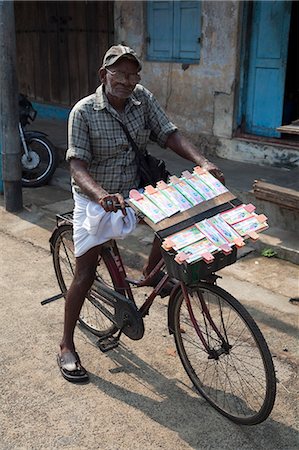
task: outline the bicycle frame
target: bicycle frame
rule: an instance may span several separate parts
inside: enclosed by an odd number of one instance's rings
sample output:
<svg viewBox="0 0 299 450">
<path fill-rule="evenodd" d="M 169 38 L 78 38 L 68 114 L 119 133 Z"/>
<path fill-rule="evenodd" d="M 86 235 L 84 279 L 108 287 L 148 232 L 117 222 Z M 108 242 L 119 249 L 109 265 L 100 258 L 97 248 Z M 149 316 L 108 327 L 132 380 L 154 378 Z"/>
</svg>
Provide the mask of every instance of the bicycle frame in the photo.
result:
<svg viewBox="0 0 299 450">
<path fill-rule="evenodd" d="M 187 286 L 184 282 L 180 281 L 174 287 L 169 297 L 168 304 L 168 325 L 169 333 L 173 335 L 173 330 L 172 319 L 173 315 L 172 306 L 172 301 L 180 288 L 183 294 L 184 300 L 186 304 L 190 319 L 198 336 L 210 358 L 218 359 L 221 353 L 229 351 L 230 347 L 226 336 L 224 338 L 214 322 L 210 314 L 209 309 L 203 297 L 200 297 L 201 306 L 203 315 L 208 321 L 222 343 L 221 350 L 217 350 L 211 349 L 199 326 L 194 314 Z M 124 293 L 134 304 L 137 307 L 131 287 L 132 284 L 138 287 L 146 286 L 148 283 L 165 265 L 163 257 L 154 268 L 142 282 L 128 278 L 126 272 L 119 249 L 115 240 L 111 240 L 102 245 L 104 249 L 108 250 L 114 261 L 118 272 L 115 278 L 121 278 L 121 287 L 119 287 Z M 170 276 L 166 273 L 163 277 L 153 289 L 144 302 L 138 309 L 141 318 L 144 318 L 148 313 L 155 299 L 169 280 Z M 72 213 L 64 215 L 57 215 L 57 227 L 63 221 L 72 224 Z M 45 304 L 63 295 L 58 295 L 41 303 Z M 213 284 L 217 278 L 215 275 L 211 279 Z"/>
<path fill-rule="evenodd" d="M 142 283 L 128 278 L 126 272 L 119 250 L 115 241 L 110 241 L 107 246 L 113 258 L 120 275 L 123 279 L 126 286 L 125 290 L 129 298 L 135 303 L 134 297 L 130 284 L 134 285 L 137 287 L 146 286 L 148 281 L 154 277 L 163 267 L 164 263 L 163 258 L 159 262 L 143 281 Z M 138 310 L 142 318 L 149 313 L 148 312 L 155 298 L 159 294 L 170 278 L 168 274 L 166 274 L 153 289 L 152 291 L 145 301 Z M 175 287 L 173 292 L 171 292 L 170 299 L 171 299 L 176 291 Z"/>
<path fill-rule="evenodd" d="M 169 305 L 176 294 L 179 287 L 181 287 L 191 321 L 198 336 L 207 352 L 211 358 L 219 358 L 220 352 L 228 352 L 230 347 L 226 339 L 224 338 L 215 324 L 211 316 L 207 305 L 205 301 L 201 296 L 200 300 L 202 309 L 202 313 L 208 321 L 222 343 L 222 351 L 218 352 L 210 348 L 198 324 L 193 311 L 187 287 L 184 282 L 180 282 L 174 288 L 169 297 Z M 133 294 L 131 289 L 130 284 L 134 284 L 137 286 L 141 286 L 138 282 L 128 279 L 121 257 L 119 250 L 115 241 L 111 241 L 108 247 L 117 267 L 119 272 L 126 284 L 126 292 L 129 298 L 135 303 Z M 146 316 L 156 297 L 170 278 L 167 272 L 164 277 L 160 281 L 153 289 L 139 309 L 139 312 L 142 318 Z M 164 261 L 162 258 L 154 269 L 150 273 L 143 282 L 143 286 L 162 269 L 164 265 Z"/>
</svg>

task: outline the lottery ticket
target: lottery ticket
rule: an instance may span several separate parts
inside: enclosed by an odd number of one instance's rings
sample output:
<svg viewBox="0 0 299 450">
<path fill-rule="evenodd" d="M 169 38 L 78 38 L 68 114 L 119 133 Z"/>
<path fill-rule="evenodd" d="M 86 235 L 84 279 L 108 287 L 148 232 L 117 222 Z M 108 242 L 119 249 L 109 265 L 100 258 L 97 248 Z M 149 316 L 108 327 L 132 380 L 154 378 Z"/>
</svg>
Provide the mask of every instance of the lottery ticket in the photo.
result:
<svg viewBox="0 0 299 450">
<path fill-rule="evenodd" d="M 257 236 L 257 232 L 260 232 L 268 228 L 268 225 L 266 221 L 267 220 L 266 216 L 262 215 L 254 215 L 254 216 L 232 225 L 235 230 L 242 236 L 246 237 L 248 236 L 252 238 L 253 239 L 257 239 L 258 235 Z"/>
<path fill-rule="evenodd" d="M 224 212 L 220 214 L 223 220 L 224 219 L 228 224 L 232 225 L 236 223 L 240 222 L 253 216 L 254 215 L 253 213 L 255 209 L 255 206 L 251 204 L 247 204 L 249 205 L 242 205 L 234 208 L 228 211 Z"/>
<path fill-rule="evenodd" d="M 188 171 L 184 171 L 182 174 L 184 179 L 187 183 L 191 185 L 191 187 L 198 191 L 201 196 L 206 200 L 208 200 L 215 197 L 217 195 L 216 194 L 213 189 L 212 189 L 201 180 L 200 177 L 195 174 L 192 174 Z"/>
<path fill-rule="evenodd" d="M 170 200 L 178 205 L 180 209 L 180 211 L 184 211 L 192 207 L 193 206 L 187 199 L 184 195 L 182 195 L 180 191 L 179 191 L 172 185 L 167 184 L 162 181 L 157 182 L 157 187 L 162 193 L 164 195 Z"/>
<path fill-rule="evenodd" d="M 185 262 L 190 263 L 198 261 L 203 259 L 207 262 L 211 262 L 215 259 L 212 253 L 215 253 L 218 249 L 216 245 L 215 245 L 206 238 L 205 238 L 195 243 L 181 249 L 181 251 L 175 258 L 177 262 Z"/>
<path fill-rule="evenodd" d="M 198 223 L 196 223 L 196 225 L 199 229 L 207 238 L 210 241 L 225 253 L 229 254 L 232 250 L 231 251 L 231 246 L 235 244 L 230 242 L 215 228 L 211 225 L 207 219 L 204 220 Z"/>
<path fill-rule="evenodd" d="M 208 222 L 218 230 L 227 241 L 234 244 L 238 247 L 241 247 L 245 245 L 245 243 L 241 236 L 229 225 L 224 221 L 220 214 L 217 215 L 208 219 Z"/>
<path fill-rule="evenodd" d="M 182 248 L 206 237 L 202 233 L 196 226 L 191 226 L 166 238 L 162 244 L 164 249 L 168 250 L 172 248 L 177 251 Z"/>
<path fill-rule="evenodd" d="M 199 178 L 204 183 L 215 192 L 216 195 L 219 195 L 223 193 L 228 192 L 228 190 L 223 184 L 207 171 L 198 166 L 194 168 L 194 172 Z"/>
<path fill-rule="evenodd" d="M 160 191 L 156 189 L 151 186 L 147 186 L 145 189 L 144 194 L 147 198 L 153 202 L 156 206 L 164 212 L 167 217 L 169 217 L 179 212 L 180 212 L 180 210 L 179 206 L 168 198 Z"/>
<path fill-rule="evenodd" d="M 171 185 L 187 198 L 188 201 L 194 206 L 204 201 L 204 198 L 191 186 L 184 180 L 180 178 L 179 180 L 177 177 L 170 177 L 171 183 Z"/>
<path fill-rule="evenodd" d="M 153 222 L 156 223 L 168 217 L 167 216 L 167 215 L 152 202 L 145 196 L 141 194 L 136 190 L 131 190 L 130 193 L 130 200 L 134 206 L 135 206 Z"/>
</svg>

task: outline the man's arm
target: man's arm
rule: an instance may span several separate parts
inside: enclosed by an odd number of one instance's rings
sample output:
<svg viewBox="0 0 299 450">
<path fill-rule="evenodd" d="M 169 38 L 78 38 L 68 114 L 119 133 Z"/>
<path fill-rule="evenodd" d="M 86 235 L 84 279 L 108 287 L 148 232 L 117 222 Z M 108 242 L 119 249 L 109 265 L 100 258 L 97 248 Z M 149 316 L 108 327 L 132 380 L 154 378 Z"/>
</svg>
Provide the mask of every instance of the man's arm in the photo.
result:
<svg viewBox="0 0 299 450">
<path fill-rule="evenodd" d="M 70 161 L 70 166 L 71 174 L 74 179 L 76 183 L 89 198 L 102 206 L 107 212 L 112 211 L 117 211 L 118 209 L 117 204 L 119 204 L 124 214 L 126 214 L 125 207 L 125 203 L 122 195 L 118 193 L 114 194 L 110 194 L 104 189 L 92 178 L 87 169 L 88 165 L 85 161 L 76 158 L 72 158 Z"/>
<path fill-rule="evenodd" d="M 168 136 L 166 143 L 166 147 L 168 147 L 180 156 L 188 160 L 193 162 L 198 165 L 207 170 L 221 182 L 223 183 L 225 182 L 223 174 L 221 170 L 214 164 L 206 159 L 194 145 L 185 137 L 178 131 L 175 131 Z"/>
</svg>

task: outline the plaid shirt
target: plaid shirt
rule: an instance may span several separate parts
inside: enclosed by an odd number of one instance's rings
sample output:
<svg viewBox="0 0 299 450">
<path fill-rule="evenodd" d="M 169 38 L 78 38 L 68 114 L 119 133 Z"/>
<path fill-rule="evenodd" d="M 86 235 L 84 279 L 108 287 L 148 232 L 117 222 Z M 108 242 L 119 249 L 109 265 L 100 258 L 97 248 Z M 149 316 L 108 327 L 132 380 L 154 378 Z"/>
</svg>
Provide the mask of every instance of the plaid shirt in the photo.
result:
<svg viewBox="0 0 299 450">
<path fill-rule="evenodd" d="M 69 144 L 65 159 L 76 158 L 87 162 L 90 175 L 109 193 L 114 193 L 118 192 L 127 197 L 130 189 L 137 187 L 140 181 L 135 160 L 135 154 L 119 122 L 123 121 L 140 151 L 145 150 L 149 139 L 158 143 L 161 147 L 165 147 L 168 135 L 177 129 L 175 125 L 169 121 L 165 113 L 151 92 L 142 86 L 138 84 L 126 103 L 124 114 L 120 115 L 110 104 L 104 92 L 103 85 L 100 85 L 94 94 L 84 98 L 75 105 L 70 114 L 69 120 L 68 140 Z M 77 192 L 83 194 L 73 179 L 72 184 Z"/>
</svg>

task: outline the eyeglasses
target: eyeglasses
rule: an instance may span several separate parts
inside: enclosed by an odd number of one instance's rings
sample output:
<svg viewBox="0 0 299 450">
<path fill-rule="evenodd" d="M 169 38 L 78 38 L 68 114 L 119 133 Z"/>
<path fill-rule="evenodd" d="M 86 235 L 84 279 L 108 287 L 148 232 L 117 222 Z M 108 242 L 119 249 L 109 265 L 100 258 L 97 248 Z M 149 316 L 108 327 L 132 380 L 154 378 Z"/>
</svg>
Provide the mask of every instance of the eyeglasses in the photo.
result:
<svg viewBox="0 0 299 450">
<path fill-rule="evenodd" d="M 137 84 L 141 79 L 140 75 L 138 74 L 127 73 L 120 71 L 114 70 L 116 71 L 110 71 L 110 70 L 106 68 L 106 71 L 113 76 L 115 81 L 121 83 L 125 83 L 127 79 L 128 80 L 130 84 Z"/>
</svg>

